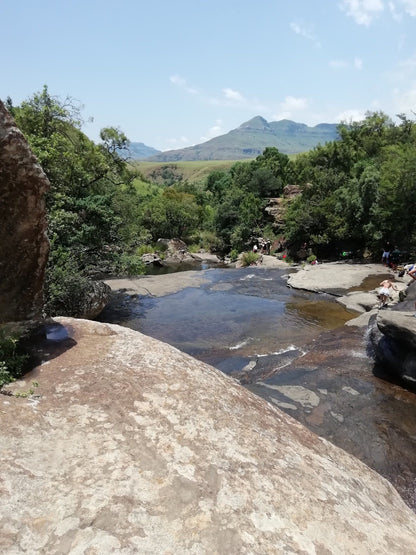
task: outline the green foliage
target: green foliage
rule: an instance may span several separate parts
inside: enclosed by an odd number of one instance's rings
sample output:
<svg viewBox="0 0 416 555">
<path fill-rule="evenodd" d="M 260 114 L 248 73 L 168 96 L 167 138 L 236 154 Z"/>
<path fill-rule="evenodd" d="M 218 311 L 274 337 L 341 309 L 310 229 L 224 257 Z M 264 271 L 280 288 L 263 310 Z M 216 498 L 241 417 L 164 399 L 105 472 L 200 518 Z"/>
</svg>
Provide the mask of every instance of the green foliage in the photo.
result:
<svg viewBox="0 0 416 555">
<path fill-rule="evenodd" d="M 112 273 L 140 270 L 133 252 L 138 237 L 142 238 L 144 232 L 140 225 L 138 209 L 139 197 L 132 183 L 137 175 L 118 154 L 129 146 L 127 138 L 119 129 L 108 127 L 101 131 L 101 144 L 96 145 L 80 131 L 81 122 L 77 105 L 70 99 L 61 100 L 50 95 L 46 86 L 42 90 L 16 108 L 9 102 L 15 120 L 27 139 L 50 181 L 51 189 L 47 196 L 48 222 L 48 232 L 51 243 L 51 252 L 46 274 L 46 314 L 78 314 L 84 298 L 92 289 L 91 279 Z"/>
<path fill-rule="evenodd" d="M 136 276 L 145 273 L 145 265 L 139 256 L 131 254 L 122 253 L 119 258 L 118 269 L 118 273 L 129 276 Z"/>
<path fill-rule="evenodd" d="M 11 382 L 18 378 L 23 374 L 25 365 L 28 359 L 28 355 L 20 352 L 16 335 L 10 333 L 4 328 L 0 328 L 0 387 L 7 383 Z"/>
<path fill-rule="evenodd" d="M 201 248 L 199 244 L 197 244 L 193 243 L 193 244 L 188 245 L 188 251 L 191 253 L 195 253 L 199 252 L 200 248 Z"/>
<path fill-rule="evenodd" d="M 346 251 L 361 253 L 369 249 L 378 260 L 384 240 L 400 245 L 400 249 L 411 251 L 416 240 L 416 227 L 414 221 L 416 205 L 416 125 L 402 116 L 400 125 L 395 125 L 382 113 L 369 114 L 363 122 L 339 126 L 341 141 L 327 144 L 299 157 L 293 162 L 292 169 L 296 181 L 303 184 L 302 195 L 290 203 L 286 211 L 284 233 L 291 246 L 292 253 L 296 252 L 305 242 L 317 252 L 319 257 Z"/>
<path fill-rule="evenodd" d="M 195 200 L 195 196 L 187 193 L 178 192 L 171 188 L 165 190 L 160 194 L 142 206 L 141 223 L 150 233 L 153 241 L 155 241 L 159 238 L 185 238 L 191 234 L 199 227 L 201 218 L 201 212 Z"/>
<path fill-rule="evenodd" d="M 145 254 L 148 254 L 153 253 L 157 250 L 156 247 L 153 246 L 148 244 L 143 244 L 136 248 L 135 252 L 137 256 L 141 256 Z"/>
<path fill-rule="evenodd" d="M 241 258 L 241 263 L 243 267 L 246 267 L 257 263 L 260 257 L 260 255 L 251 251 L 246 252 L 242 253 Z"/>
</svg>

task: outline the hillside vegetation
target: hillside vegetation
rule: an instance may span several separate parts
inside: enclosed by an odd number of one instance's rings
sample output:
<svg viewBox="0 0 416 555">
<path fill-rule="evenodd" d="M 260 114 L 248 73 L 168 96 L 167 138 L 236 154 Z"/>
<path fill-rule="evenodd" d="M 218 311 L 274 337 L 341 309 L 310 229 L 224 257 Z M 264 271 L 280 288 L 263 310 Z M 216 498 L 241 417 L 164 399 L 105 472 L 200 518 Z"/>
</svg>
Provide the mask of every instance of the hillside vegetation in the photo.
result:
<svg viewBox="0 0 416 555">
<path fill-rule="evenodd" d="M 92 279 L 112 275 L 138 274 L 144 270 L 140 254 L 158 249 L 158 238 L 181 238 L 193 249 L 202 248 L 231 258 L 252 248 L 258 237 L 263 237 L 281 248 L 288 257 L 298 258 L 308 256 L 332 258 L 346 251 L 379 259 L 386 240 L 413 258 L 416 254 L 416 124 L 403 114 L 395 124 L 384 113 L 370 113 L 363 122 L 338 127 L 339 138 L 292 158 L 273 147 L 266 147 L 260 155 L 248 160 L 216 162 L 212 161 L 160 164 L 147 163 L 129 164 L 117 153 L 128 147 L 129 142 L 122 132 L 111 127 L 101 130 L 101 143 L 95 144 L 82 133 L 79 113 L 70 103 L 50 96 L 46 88 L 17 107 L 8 99 L 7 106 L 30 143 L 51 183 L 47 204 L 51 253 L 47 270 L 45 311 L 49 314 L 74 314 L 88 291 Z M 284 188 L 296 184 L 297 197 L 279 199 L 279 215 L 277 219 L 265 210 L 270 198 L 282 197 Z"/>
<path fill-rule="evenodd" d="M 133 165 L 145 179 L 161 184 L 171 185 L 181 181 L 186 181 L 196 183 L 204 182 L 208 176 L 213 171 L 228 171 L 235 162 L 234 160 L 216 161 L 211 161 L 181 161 L 173 163 L 154 162 L 146 161 L 135 162 Z"/>
<path fill-rule="evenodd" d="M 254 158 L 259 155 L 268 147 L 276 147 L 281 152 L 287 154 L 294 154 L 307 151 L 318 145 L 322 145 L 339 138 L 336 124 L 320 124 L 313 127 L 287 120 L 269 123 L 262 117 L 256 116 L 228 133 L 214 138 L 204 143 L 186 148 L 163 152 L 147 159 L 151 161 L 170 162 L 201 160 L 240 160 Z"/>
</svg>

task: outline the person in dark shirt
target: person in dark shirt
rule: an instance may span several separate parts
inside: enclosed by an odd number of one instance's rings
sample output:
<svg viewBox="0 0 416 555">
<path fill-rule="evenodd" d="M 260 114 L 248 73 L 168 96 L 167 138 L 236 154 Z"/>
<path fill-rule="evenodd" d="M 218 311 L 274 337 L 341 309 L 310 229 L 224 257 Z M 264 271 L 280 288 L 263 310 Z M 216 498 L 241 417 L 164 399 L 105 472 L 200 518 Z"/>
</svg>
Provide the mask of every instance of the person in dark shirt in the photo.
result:
<svg viewBox="0 0 416 555">
<path fill-rule="evenodd" d="M 395 246 L 393 251 L 391 252 L 390 257 L 391 266 L 394 272 L 395 271 L 397 270 L 397 267 L 400 261 L 400 251 L 397 246 Z"/>
<path fill-rule="evenodd" d="M 382 264 L 388 266 L 390 257 L 390 253 L 391 247 L 389 242 L 387 241 L 383 249 L 382 260 Z"/>
</svg>

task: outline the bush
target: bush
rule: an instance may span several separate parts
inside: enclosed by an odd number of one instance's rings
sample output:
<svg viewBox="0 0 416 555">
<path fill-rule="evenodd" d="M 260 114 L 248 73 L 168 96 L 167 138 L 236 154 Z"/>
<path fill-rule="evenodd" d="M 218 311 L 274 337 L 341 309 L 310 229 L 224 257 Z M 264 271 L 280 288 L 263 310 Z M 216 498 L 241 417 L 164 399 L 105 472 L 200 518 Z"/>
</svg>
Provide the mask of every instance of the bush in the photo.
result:
<svg viewBox="0 0 416 555">
<path fill-rule="evenodd" d="M 312 254 L 313 255 L 308 256 L 307 258 L 307 262 L 310 264 L 315 261 L 316 261 L 317 256 L 316 258 L 316 256 Z"/>
<path fill-rule="evenodd" d="M 199 244 L 195 244 L 195 243 L 188 246 L 188 252 L 193 253 L 198 253 L 200 249 L 201 248 Z"/>
<path fill-rule="evenodd" d="M 9 383 L 20 377 L 23 373 L 25 364 L 29 358 L 28 355 L 19 352 L 18 343 L 18 338 L 12 335 L 7 333 L 4 329 L 0 329 L 0 387 L 5 384 Z"/>
<path fill-rule="evenodd" d="M 233 262 L 237 260 L 239 255 L 238 251 L 236 249 L 232 249 L 230 253 L 229 252 L 229 256 L 231 260 L 232 262 L 233 260 Z"/>
<path fill-rule="evenodd" d="M 139 257 L 145 254 L 149 254 L 154 253 L 156 249 L 155 248 L 154 246 L 146 244 L 144 244 L 137 247 L 135 253 Z"/>
<path fill-rule="evenodd" d="M 258 254 L 250 251 L 251 252 L 248 252 L 242 253 L 241 260 L 242 266 L 246 267 L 252 265 L 252 264 L 256 264 L 260 257 Z"/>
<path fill-rule="evenodd" d="M 205 251 L 213 253 L 221 251 L 223 247 L 223 243 L 221 239 L 213 232 L 209 231 L 205 231 L 201 233 L 201 239 L 200 239 L 202 246 Z"/>
<path fill-rule="evenodd" d="M 145 273 L 145 265 L 140 256 L 123 253 L 120 257 L 119 262 L 118 269 L 120 273 L 129 276 L 140 275 Z M 148 252 L 152 253 L 155 251 L 152 249 Z"/>
</svg>

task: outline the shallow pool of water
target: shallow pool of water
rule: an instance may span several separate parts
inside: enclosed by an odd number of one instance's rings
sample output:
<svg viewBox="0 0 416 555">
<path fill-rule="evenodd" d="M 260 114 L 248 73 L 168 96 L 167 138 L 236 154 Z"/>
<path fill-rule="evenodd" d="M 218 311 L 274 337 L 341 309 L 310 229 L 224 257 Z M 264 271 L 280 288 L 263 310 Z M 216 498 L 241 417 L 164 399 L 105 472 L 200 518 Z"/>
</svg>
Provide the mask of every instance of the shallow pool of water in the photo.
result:
<svg viewBox="0 0 416 555">
<path fill-rule="evenodd" d="M 410 507 L 416 510 L 416 396 L 374 376 L 372 360 L 366 354 L 364 329 L 342 325 L 357 314 L 348 311 L 329 295 L 298 291 L 287 287 L 284 270 L 249 269 L 214 269 L 198 272 L 206 281 L 203 285 L 156 298 L 148 296 L 130 296 L 123 292 L 115 295 L 113 301 L 100 316 L 100 320 L 123 325 L 164 341 L 235 377 L 250 390 L 277 406 L 317 433 L 359 458 L 393 483 Z M 368 279 L 362 287 L 372 289 L 374 282 Z"/>
<path fill-rule="evenodd" d="M 197 288 L 187 288 L 176 293 L 157 298 L 119 294 L 100 316 L 99 320 L 121 324 L 166 342 L 229 373 L 239 371 L 252 360 L 271 356 L 275 364 L 276 353 L 284 354 L 289 351 L 302 351 L 306 345 L 323 331 L 339 327 L 355 315 L 334 301 L 332 297 L 295 290 L 287 287 L 285 274 L 282 270 L 250 269 L 212 269 L 199 272 L 208 282 Z"/>
</svg>

